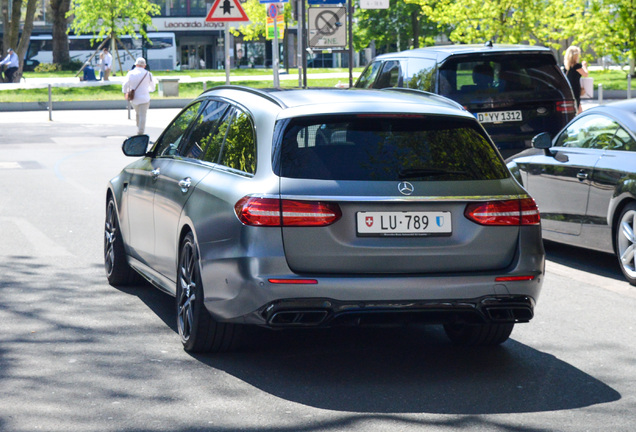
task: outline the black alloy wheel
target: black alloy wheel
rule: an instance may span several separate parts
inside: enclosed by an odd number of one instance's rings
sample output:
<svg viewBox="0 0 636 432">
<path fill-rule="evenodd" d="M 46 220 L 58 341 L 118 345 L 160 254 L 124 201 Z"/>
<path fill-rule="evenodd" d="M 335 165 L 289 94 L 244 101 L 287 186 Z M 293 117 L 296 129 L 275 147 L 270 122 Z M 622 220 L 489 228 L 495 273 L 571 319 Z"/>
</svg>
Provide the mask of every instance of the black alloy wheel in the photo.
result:
<svg viewBox="0 0 636 432">
<path fill-rule="evenodd" d="M 141 281 L 136 272 L 129 266 L 126 259 L 122 236 L 119 227 L 117 212 L 114 200 L 112 196 L 110 196 L 107 203 L 106 209 L 104 235 L 104 261 L 106 274 L 109 284 L 116 286 L 123 286 Z"/>
<path fill-rule="evenodd" d="M 180 337 L 185 350 L 189 352 L 222 352 L 233 348 L 238 339 L 237 325 L 217 322 L 205 307 L 203 289 L 200 276 L 198 249 L 192 233 L 187 233 L 181 244 L 179 257 L 177 286 L 176 293 L 177 325 Z"/>
<path fill-rule="evenodd" d="M 636 240 L 634 232 L 636 225 L 636 203 L 629 203 L 622 211 L 618 220 L 619 222 L 615 230 L 616 242 L 616 251 L 618 258 L 618 262 L 622 272 L 630 284 L 636 285 Z"/>
</svg>

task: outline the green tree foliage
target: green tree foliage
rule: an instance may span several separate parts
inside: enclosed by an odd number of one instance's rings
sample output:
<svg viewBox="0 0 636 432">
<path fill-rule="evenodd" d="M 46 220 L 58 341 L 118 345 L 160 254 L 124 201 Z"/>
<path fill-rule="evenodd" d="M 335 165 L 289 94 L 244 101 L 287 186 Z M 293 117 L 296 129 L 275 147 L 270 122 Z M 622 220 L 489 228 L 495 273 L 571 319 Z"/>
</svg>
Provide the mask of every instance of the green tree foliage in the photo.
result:
<svg viewBox="0 0 636 432">
<path fill-rule="evenodd" d="M 100 41 L 113 36 L 117 38 L 124 35 L 136 36 L 138 32 L 146 37 L 145 26 L 152 26 L 152 16 L 160 14 L 160 7 L 147 0 L 71 0 L 71 11 L 66 15 L 72 18 L 69 29 L 78 34 L 96 34 L 95 40 Z"/>
<path fill-rule="evenodd" d="M 390 7 L 386 9 L 356 9 L 355 13 L 356 23 L 354 27 L 354 49 L 359 50 L 367 47 L 374 40 L 381 51 L 398 51 L 411 48 L 415 48 L 426 45 L 432 45 L 434 41 L 433 37 L 439 33 L 437 26 L 429 21 L 423 12 L 420 3 L 416 0 L 390 0 Z"/>
</svg>

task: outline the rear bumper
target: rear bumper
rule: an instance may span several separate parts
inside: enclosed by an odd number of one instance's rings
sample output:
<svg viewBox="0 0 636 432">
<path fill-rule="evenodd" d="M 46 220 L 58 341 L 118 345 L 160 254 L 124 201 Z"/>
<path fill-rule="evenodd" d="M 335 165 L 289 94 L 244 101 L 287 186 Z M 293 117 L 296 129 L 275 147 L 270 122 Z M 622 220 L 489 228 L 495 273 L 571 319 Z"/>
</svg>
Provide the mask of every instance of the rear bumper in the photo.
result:
<svg viewBox="0 0 636 432">
<path fill-rule="evenodd" d="M 397 302 L 346 302 L 329 299 L 300 299 L 278 300 L 267 305 L 254 313 L 253 320 L 262 321 L 262 325 L 275 328 L 296 327 L 317 327 L 347 325 L 382 325 L 405 324 L 415 322 L 433 324 L 460 323 L 474 324 L 489 323 L 514 323 L 527 322 L 533 318 L 535 302 L 530 296 L 489 296 L 480 298 L 461 300 Z"/>
</svg>

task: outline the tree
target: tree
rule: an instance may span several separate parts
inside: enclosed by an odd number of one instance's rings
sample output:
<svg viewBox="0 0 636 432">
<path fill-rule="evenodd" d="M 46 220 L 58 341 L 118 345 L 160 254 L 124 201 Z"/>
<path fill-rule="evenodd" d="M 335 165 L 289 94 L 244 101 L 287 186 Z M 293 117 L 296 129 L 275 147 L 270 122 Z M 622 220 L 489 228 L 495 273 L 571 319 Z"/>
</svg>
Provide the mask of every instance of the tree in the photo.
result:
<svg viewBox="0 0 636 432">
<path fill-rule="evenodd" d="M 12 0 L 11 18 L 9 17 L 8 0 L 0 0 L 0 6 L 2 11 L 4 27 L 3 48 L 2 56 L 3 58 L 9 47 L 13 48 L 19 59 L 19 67 L 16 76 L 20 78 L 23 68 L 23 62 L 28 46 L 33 27 L 33 23 L 36 10 L 38 4 L 37 0 L 27 0 L 26 7 L 26 14 L 20 37 L 20 27 L 22 15 L 23 0 Z"/>
<path fill-rule="evenodd" d="M 52 47 L 53 63 L 61 65 L 70 61 L 68 40 L 67 31 L 67 14 L 70 8 L 71 0 L 50 0 L 50 4 L 53 16 L 52 35 Z"/>
<path fill-rule="evenodd" d="M 92 42 L 105 40 L 110 37 L 111 51 L 119 57 L 116 42 L 121 35 L 129 35 L 133 38 L 137 38 L 137 31 L 145 38 L 147 38 L 146 27 L 152 25 L 151 15 L 158 15 L 161 7 L 146 0 L 71 0 L 71 10 L 66 17 L 73 16 L 70 27 L 76 34 L 96 34 Z M 120 60 L 118 69 L 122 69 Z"/>
</svg>

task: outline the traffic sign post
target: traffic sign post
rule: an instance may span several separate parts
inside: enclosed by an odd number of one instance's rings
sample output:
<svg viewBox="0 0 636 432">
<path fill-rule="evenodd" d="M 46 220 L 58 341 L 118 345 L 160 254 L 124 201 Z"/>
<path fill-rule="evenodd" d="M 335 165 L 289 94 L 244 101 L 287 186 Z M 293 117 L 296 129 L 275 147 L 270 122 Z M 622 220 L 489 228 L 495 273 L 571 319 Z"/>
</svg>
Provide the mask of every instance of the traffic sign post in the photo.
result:
<svg viewBox="0 0 636 432">
<path fill-rule="evenodd" d="M 274 34 L 272 54 L 273 83 L 273 86 L 276 88 L 280 87 L 279 74 L 279 58 L 278 23 L 278 6 L 274 3 L 270 3 L 267 7 L 267 11 L 268 17 L 272 19 L 274 23 Z"/>
<path fill-rule="evenodd" d="M 205 19 L 206 22 L 224 22 L 224 50 L 225 60 L 226 84 L 230 84 L 230 71 L 231 67 L 230 62 L 231 56 L 230 58 L 229 38 L 230 40 L 229 25 L 230 22 L 244 22 L 249 20 L 238 0 L 216 0 Z"/>
</svg>

